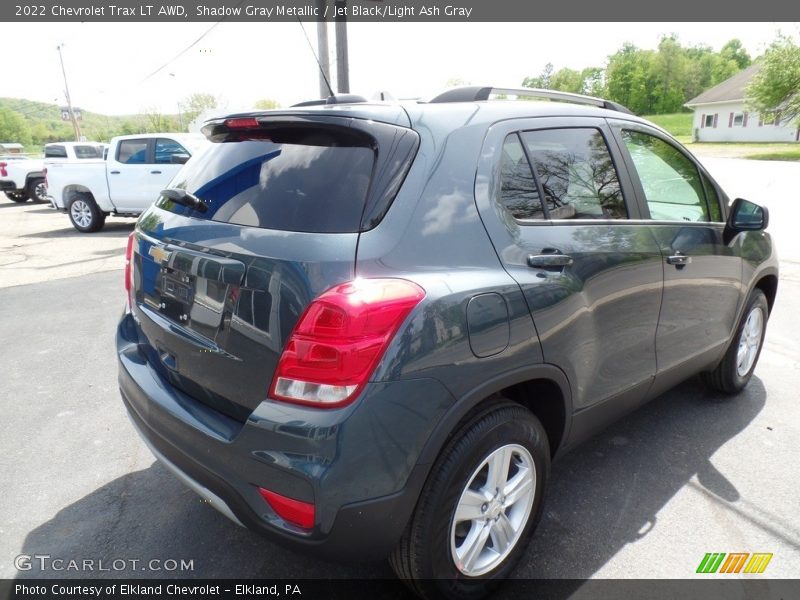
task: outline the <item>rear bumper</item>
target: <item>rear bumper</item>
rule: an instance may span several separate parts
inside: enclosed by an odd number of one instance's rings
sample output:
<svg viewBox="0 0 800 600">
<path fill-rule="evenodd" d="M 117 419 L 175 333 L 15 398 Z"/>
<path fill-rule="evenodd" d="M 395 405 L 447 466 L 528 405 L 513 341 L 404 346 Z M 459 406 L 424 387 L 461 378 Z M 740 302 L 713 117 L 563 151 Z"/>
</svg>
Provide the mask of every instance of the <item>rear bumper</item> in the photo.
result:
<svg viewBox="0 0 800 600">
<path fill-rule="evenodd" d="M 0 191 L 17 192 L 24 191 L 24 186 L 23 188 L 19 188 L 16 183 L 12 180 L 0 180 Z"/>
<path fill-rule="evenodd" d="M 159 460 L 188 485 L 232 520 L 286 544 L 330 558 L 349 560 L 374 560 L 386 557 L 403 534 L 430 466 L 417 464 L 417 458 L 441 412 L 451 405 L 451 396 L 436 380 L 419 380 L 370 385 L 355 404 L 340 410 L 325 411 L 263 401 L 245 423 L 239 423 L 172 388 L 146 360 L 134 341 L 136 329 L 131 314 L 124 316 L 117 333 L 120 392 L 134 426 Z M 315 505 L 316 521 L 312 531 L 303 531 L 277 517 L 258 492 L 258 486 Z"/>
</svg>

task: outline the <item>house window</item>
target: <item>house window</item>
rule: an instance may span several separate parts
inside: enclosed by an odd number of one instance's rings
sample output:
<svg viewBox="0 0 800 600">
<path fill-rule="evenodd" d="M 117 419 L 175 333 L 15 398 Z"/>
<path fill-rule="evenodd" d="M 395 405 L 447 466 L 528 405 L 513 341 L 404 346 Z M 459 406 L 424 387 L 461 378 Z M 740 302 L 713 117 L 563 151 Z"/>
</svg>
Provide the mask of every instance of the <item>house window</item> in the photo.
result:
<svg viewBox="0 0 800 600">
<path fill-rule="evenodd" d="M 711 114 L 707 114 L 709 115 L 705 115 L 704 123 L 704 127 L 713 127 L 714 125 L 714 119 L 715 115 Z"/>
<path fill-rule="evenodd" d="M 734 115 L 733 122 L 733 126 L 742 126 L 744 121 L 744 115 L 741 113 L 737 113 Z"/>
</svg>

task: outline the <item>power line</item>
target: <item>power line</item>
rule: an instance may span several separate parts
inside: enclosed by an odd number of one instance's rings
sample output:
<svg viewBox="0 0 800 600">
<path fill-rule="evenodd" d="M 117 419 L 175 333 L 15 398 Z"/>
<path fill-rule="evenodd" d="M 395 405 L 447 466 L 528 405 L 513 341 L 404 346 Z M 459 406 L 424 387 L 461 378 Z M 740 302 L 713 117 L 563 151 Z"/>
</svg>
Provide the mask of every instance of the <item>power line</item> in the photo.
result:
<svg viewBox="0 0 800 600">
<path fill-rule="evenodd" d="M 216 22 L 194 41 L 168 61 L 151 73 L 143 78 L 139 83 L 143 83 L 164 69 L 180 57 L 197 44 L 204 38 L 228 17 L 224 17 Z M 245 0 L 241 0 L 236 6 L 237 7 L 243 4 Z"/>
</svg>

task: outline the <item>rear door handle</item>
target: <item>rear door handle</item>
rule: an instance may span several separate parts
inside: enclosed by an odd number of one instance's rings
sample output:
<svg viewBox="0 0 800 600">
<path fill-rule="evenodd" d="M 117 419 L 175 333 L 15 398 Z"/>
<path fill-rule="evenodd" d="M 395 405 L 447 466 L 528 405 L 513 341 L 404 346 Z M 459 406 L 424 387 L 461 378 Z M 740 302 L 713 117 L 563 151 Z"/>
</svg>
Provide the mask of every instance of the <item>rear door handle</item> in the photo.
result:
<svg viewBox="0 0 800 600">
<path fill-rule="evenodd" d="M 684 253 L 676 252 L 675 254 L 667 257 L 666 262 L 669 264 L 676 266 L 676 268 L 681 269 L 692 262 L 692 258 L 683 254 Z"/>
<path fill-rule="evenodd" d="M 115 175 L 120 174 L 120 171 L 114 170 L 112 171 L 110 171 L 109 174 Z"/>
<path fill-rule="evenodd" d="M 527 259 L 527 263 L 529 267 L 549 270 L 561 270 L 565 267 L 573 264 L 574 260 L 570 256 L 562 254 L 543 254 L 539 255 L 528 255 Z"/>
<path fill-rule="evenodd" d="M 149 173 L 153 174 L 161 174 L 163 173 L 159 170 L 154 170 Z"/>
</svg>

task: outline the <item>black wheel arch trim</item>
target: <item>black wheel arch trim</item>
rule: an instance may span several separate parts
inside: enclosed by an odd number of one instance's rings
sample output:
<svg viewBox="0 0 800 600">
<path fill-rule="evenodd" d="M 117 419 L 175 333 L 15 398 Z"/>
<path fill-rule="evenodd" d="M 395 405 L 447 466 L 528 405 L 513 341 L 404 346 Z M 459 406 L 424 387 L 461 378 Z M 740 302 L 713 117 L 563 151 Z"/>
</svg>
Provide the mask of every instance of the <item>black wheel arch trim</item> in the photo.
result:
<svg viewBox="0 0 800 600">
<path fill-rule="evenodd" d="M 542 363 L 508 371 L 490 378 L 457 400 L 438 423 L 418 458 L 417 464 L 432 465 L 450 437 L 462 420 L 482 402 L 508 387 L 532 380 L 547 380 L 558 386 L 562 397 L 565 418 L 559 448 L 563 448 L 565 443 L 569 438 L 570 427 L 573 413 L 571 387 L 566 374 L 559 368 L 551 364 Z"/>
</svg>

